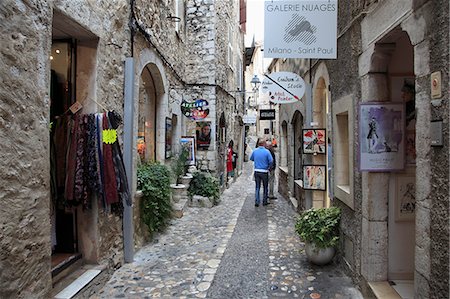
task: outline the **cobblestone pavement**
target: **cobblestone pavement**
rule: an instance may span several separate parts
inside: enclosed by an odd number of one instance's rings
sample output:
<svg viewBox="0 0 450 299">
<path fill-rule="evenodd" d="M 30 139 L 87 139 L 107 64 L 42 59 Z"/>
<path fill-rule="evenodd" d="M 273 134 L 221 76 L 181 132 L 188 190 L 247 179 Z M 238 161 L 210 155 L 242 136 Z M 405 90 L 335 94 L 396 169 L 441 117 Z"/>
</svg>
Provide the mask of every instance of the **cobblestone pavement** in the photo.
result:
<svg viewBox="0 0 450 299">
<path fill-rule="evenodd" d="M 173 220 L 165 232 L 155 237 L 154 241 L 141 249 L 136 255 L 134 263 L 126 264 L 115 272 L 113 276 L 100 292 L 91 298 L 258 298 L 362 298 L 361 294 L 353 286 L 350 279 L 343 274 L 335 264 L 323 267 L 315 267 L 308 263 L 303 252 L 304 245 L 299 240 L 294 230 L 294 226 L 296 214 L 286 201 L 278 195 L 278 199 L 272 201 L 269 206 L 254 207 L 254 184 L 252 180 L 250 163 L 246 163 L 243 174 L 222 194 L 220 204 L 212 208 L 188 208 L 182 218 Z"/>
</svg>

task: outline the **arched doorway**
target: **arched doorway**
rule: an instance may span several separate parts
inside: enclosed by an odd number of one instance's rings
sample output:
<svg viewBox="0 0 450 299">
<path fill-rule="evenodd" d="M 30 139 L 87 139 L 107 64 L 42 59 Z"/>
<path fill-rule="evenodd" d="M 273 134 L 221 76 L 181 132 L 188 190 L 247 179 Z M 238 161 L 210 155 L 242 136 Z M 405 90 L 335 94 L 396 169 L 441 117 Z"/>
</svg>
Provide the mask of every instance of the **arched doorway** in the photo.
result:
<svg viewBox="0 0 450 299">
<path fill-rule="evenodd" d="M 323 75 L 327 75 L 328 74 L 324 65 L 322 64 L 318 70 L 316 75 L 318 79 L 316 79 L 313 97 L 313 102 L 312 121 L 315 128 L 322 129 L 325 131 L 325 136 L 329 138 L 328 134 L 331 132 L 329 121 L 329 95 L 326 81 Z M 326 190 L 322 191 L 312 191 L 312 206 L 315 208 L 327 207 L 330 205 L 329 188 L 329 177 L 330 171 L 328 171 L 326 186 Z M 317 165 L 326 165 L 329 170 L 331 166 L 331 154 L 326 149 L 324 154 L 317 154 L 312 156 L 312 164 Z M 325 143 L 324 147 L 327 148 L 327 138 L 323 138 Z"/>
<path fill-rule="evenodd" d="M 159 130 L 158 127 L 165 126 L 165 122 L 162 119 L 163 115 L 161 107 L 162 103 L 162 96 L 164 93 L 164 88 L 160 72 L 155 64 L 149 63 L 144 67 L 140 76 L 139 87 L 138 125 L 137 140 L 137 149 L 141 162 L 150 161 L 163 160 L 165 156 L 165 130 Z"/>
<path fill-rule="evenodd" d="M 304 192 L 302 188 L 303 171 L 302 166 L 302 141 L 303 119 L 303 115 L 298 111 L 296 111 L 293 116 L 292 121 L 293 142 L 291 143 L 293 147 L 293 151 L 292 160 L 289 161 L 290 165 L 293 165 L 291 176 L 292 178 L 292 187 L 291 192 L 294 196 L 297 201 L 299 210 L 303 210 L 306 209 L 304 198 Z"/>
<path fill-rule="evenodd" d="M 406 32 L 400 30 L 399 28 L 386 37 L 383 41 L 392 44 L 396 44 L 387 66 L 388 86 L 389 98 L 391 102 L 400 102 L 405 103 L 406 114 L 405 133 L 405 145 L 406 149 L 405 158 L 405 170 L 397 173 L 391 173 L 389 185 L 388 241 L 389 245 L 388 250 L 389 254 L 388 279 L 392 281 L 401 280 L 408 280 L 413 281 L 414 277 L 415 220 L 414 222 L 415 208 L 415 178 L 416 174 L 415 153 L 416 118 L 415 113 L 415 86 L 414 63 L 414 49 Z"/>
<path fill-rule="evenodd" d="M 369 172 L 363 175 L 363 186 L 378 186 L 378 188 L 365 188 L 363 199 L 363 205 L 367 212 L 362 234 L 370 236 L 370 230 L 375 227 L 382 228 L 384 233 L 378 238 L 363 239 L 363 244 L 367 243 L 363 248 L 372 248 L 373 251 L 380 252 L 385 262 L 378 265 L 373 264 L 369 261 L 371 253 L 364 250 L 362 254 L 363 263 L 368 264 L 363 270 L 365 277 L 370 281 L 383 279 L 391 281 L 394 288 L 402 284 L 402 289 L 409 288 L 413 294 L 414 265 L 415 245 L 415 188 L 416 182 L 415 147 L 415 98 L 414 49 L 407 33 L 397 27 L 384 36 L 375 46 L 370 63 L 370 70 L 367 76 L 368 84 L 362 86 L 369 86 L 366 91 L 367 97 L 366 101 L 381 102 L 405 103 L 407 117 L 404 125 L 406 129 L 402 137 L 406 149 L 404 170 L 395 172 L 373 173 Z"/>
</svg>

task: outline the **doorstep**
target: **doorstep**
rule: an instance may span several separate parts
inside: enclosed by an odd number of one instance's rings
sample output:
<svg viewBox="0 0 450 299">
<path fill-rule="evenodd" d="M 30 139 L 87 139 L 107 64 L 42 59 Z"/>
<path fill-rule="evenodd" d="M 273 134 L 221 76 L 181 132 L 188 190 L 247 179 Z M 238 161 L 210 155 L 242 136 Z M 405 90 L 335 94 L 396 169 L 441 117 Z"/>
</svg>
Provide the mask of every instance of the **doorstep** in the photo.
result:
<svg viewBox="0 0 450 299">
<path fill-rule="evenodd" d="M 68 299 L 72 298 L 78 294 L 92 284 L 107 267 L 103 265 L 84 265 L 78 269 L 64 278 L 54 285 L 52 292 L 52 298 L 61 299 Z"/>
<path fill-rule="evenodd" d="M 389 283 L 388 281 L 381 281 L 379 282 L 370 282 L 368 283 L 376 298 L 381 299 L 403 299 Z"/>
</svg>

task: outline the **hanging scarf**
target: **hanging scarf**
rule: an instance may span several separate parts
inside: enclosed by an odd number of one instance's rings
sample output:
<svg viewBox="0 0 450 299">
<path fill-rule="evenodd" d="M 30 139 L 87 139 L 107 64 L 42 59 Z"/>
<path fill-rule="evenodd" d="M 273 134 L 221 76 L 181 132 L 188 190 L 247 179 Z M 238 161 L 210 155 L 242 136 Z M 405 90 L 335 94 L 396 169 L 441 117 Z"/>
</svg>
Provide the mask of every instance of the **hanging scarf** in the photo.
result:
<svg viewBox="0 0 450 299">
<path fill-rule="evenodd" d="M 118 196 L 115 169 L 113 160 L 112 149 L 112 145 L 107 143 L 103 142 L 103 152 L 104 174 L 104 182 L 106 201 L 108 204 L 117 203 L 119 200 Z M 103 114 L 102 124 L 103 130 L 109 129 L 108 119 L 106 113 Z"/>
<path fill-rule="evenodd" d="M 126 203 L 128 206 L 132 206 L 131 195 L 129 188 L 122 154 L 119 143 L 117 140 L 112 145 L 112 150 L 114 162 L 116 173 L 116 180 L 118 188 L 119 195 L 122 201 Z M 114 111 L 108 112 L 108 116 L 110 128 L 117 129 L 121 123 L 122 119 L 118 113 Z"/>
</svg>

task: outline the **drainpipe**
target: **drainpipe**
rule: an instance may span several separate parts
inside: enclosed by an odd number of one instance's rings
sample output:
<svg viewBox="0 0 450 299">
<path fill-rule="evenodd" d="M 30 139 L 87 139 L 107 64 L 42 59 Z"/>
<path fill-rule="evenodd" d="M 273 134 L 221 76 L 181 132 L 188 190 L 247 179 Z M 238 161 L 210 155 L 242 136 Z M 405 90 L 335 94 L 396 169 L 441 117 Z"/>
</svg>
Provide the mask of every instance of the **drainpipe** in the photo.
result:
<svg viewBox="0 0 450 299">
<path fill-rule="evenodd" d="M 306 128 L 312 128 L 311 124 L 312 120 L 313 101 L 312 98 L 312 70 L 311 59 L 309 59 L 309 81 L 310 82 L 306 83 L 306 88 L 305 92 L 306 96 Z M 307 190 L 305 192 L 305 208 L 307 209 L 312 208 L 313 204 L 313 191 Z M 304 164 L 312 164 L 312 159 L 311 155 L 303 155 L 304 157 Z"/>
<path fill-rule="evenodd" d="M 127 57 L 125 60 L 125 75 L 124 98 L 124 165 L 128 180 L 129 189 L 131 194 L 133 189 L 132 178 L 134 177 L 132 171 L 133 167 L 133 138 L 134 116 L 134 61 L 133 57 Z M 133 206 L 130 206 L 124 201 L 123 224 L 124 252 L 124 259 L 126 263 L 133 262 L 134 254 L 134 240 L 133 236 L 134 232 L 133 217 Z M 134 202 L 133 198 L 131 198 L 131 202 Z"/>
</svg>

